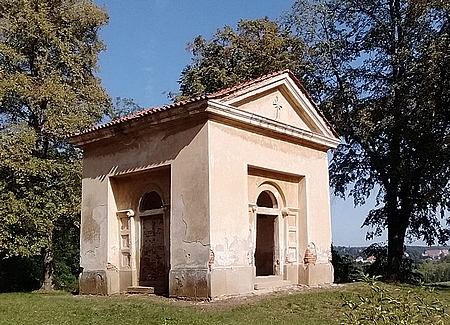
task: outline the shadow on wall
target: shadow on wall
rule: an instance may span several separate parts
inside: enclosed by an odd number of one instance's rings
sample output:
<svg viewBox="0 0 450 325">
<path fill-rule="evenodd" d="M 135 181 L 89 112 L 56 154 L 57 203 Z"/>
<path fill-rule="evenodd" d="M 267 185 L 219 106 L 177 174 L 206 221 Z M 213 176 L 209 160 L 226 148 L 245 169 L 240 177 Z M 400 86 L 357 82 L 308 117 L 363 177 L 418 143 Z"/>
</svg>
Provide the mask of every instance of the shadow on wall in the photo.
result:
<svg viewBox="0 0 450 325">
<path fill-rule="evenodd" d="M 156 127 L 148 134 L 116 134 L 113 140 L 106 143 L 103 141 L 85 146 L 84 160 L 91 160 L 88 170 L 84 170 L 83 178 L 99 179 L 102 181 L 108 176 L 118 175 L 135 172 L 149 168 L 163 165 L 174 160 L 179 155 L 181 151 L 191 143 L 204 126 L 204 121 L 195 121 L 173 126 L 167 125 Z M 116 164 L 120 161 L 120 165 Z M 145 165 L 141 164 L 145 161 Z"/>
</svg>

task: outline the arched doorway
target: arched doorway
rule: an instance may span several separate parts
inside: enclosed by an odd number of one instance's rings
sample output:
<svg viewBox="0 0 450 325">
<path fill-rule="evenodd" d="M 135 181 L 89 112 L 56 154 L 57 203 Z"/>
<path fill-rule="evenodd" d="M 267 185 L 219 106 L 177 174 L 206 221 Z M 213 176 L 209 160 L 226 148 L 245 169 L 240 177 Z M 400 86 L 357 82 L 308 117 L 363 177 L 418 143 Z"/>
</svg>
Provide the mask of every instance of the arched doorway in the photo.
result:
<svg viewBox="0 0 450 325">
<path fill-rule="evenodd" d="M 256 276 L 266 276 L 275 275 L 279 272 L 278 239 L 279 235 L 278 224 L 278 215 L 279 213 L 277 200 L 273 194 L 269 191 L 265 190 L 259 194 L 256 203 L 259 212 L 257 213 L 256 220 L 256 243 L 255 258 Z"/>
<path fill-rule="evenodd" d="M 167 287 L 167 274 L 168 256 L 166 245 L 167 237 L 167 233 L 164 215 L 163 202 L 160 195 L 155 190 L 147 193 L 141 198 L 139 206 L 139 214 L 141 226 L 141 241 L 139 267 L 139 285 L 142 286 L 154 287 L 155 293 L 162 293 L 166 291 Z"/>
</svg>

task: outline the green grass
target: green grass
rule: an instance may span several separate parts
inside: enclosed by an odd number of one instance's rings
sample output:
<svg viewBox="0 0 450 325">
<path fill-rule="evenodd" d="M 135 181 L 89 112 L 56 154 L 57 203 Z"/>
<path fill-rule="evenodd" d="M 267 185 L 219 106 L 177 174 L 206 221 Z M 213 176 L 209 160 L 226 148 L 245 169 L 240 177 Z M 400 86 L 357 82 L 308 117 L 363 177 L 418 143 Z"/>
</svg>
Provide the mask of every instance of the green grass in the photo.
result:
<svg viewBox="0 0 450 325">
<path fill-rule="evenodd" d="M 96 297 L 90 296 L 74 296 L 60 292 L 48 294 L 36 293 L 22 293 L 0 294 L 0 325 L 7 324 L 53 324 L 58 325 L 67 324 L 106 324 L 110 325 L 121 324 L 233 324 L 266 324 L 340 324 L 344 310 L 342 296 L 355 297 L 370 290 L 366 285 L 359 284 L 328 289 L 308 290 L 303 292 L 266 297 L 266 298 L 235 299 L 210 303 L 197 303 L 178 301 L 170 299 L 159 299 L 137 296 Z M 450 305 L 450 291 L 442 290 L 439 294 L 441 300 Z M 399 290 L 410 291 L 411 287 L 399 287 Z"/>
</svg>

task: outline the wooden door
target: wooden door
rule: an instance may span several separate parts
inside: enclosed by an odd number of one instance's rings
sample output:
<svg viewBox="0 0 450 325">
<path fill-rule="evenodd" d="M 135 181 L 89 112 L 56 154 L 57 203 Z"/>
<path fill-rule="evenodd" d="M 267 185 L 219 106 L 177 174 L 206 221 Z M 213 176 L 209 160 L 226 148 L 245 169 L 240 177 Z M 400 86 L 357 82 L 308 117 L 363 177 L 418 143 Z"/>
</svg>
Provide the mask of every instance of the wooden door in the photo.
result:
<svg viewBox="0 0 450 325">
<path fill-rule="evenodd" d="M 165 236 L 163 215 L 156 215 L 154 216 L 142 217 L 141 221 L 142 231 L 142 241 L 140 263 L 140 269 L 139 284 L 143 286 L 165 287 L 167 282 L 166 280 L 167 268 L 165 244 Z"/>
</svg>

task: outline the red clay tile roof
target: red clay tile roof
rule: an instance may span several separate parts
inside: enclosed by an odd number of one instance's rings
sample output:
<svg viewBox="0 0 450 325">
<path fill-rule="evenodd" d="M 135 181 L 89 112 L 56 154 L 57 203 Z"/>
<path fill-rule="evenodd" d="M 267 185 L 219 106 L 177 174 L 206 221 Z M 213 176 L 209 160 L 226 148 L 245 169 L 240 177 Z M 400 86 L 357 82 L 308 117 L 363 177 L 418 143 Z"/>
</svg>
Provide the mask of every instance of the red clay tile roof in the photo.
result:
<svg viewBox="0 0 450 325">
<path fill-rule="evenodd" d="M 70 137 L 74 137 L 92 132 L 119 124 L 146 116 L 154 114 L 159 112 L 166 111 L 173 108 L 182 106 L 188 103 L 195 102 L 206 99 L 208 98 L 205 96 L 201 96 L 195 98 L 170 104 L 163 106 L 155 107 L 142 110 L 113 120 L 109 122 L 91 127 L 76 134 L 71 135 Z"/>
<path fill-rule="evenodd" d="M 102 129 L 103 129 L 129 121 L 160 112 L 169 110 L 173 108 L 183 106 L 187 104 L 204 100 L 220 99 L 264 81 L 277 76 L 288 74 L 295 83 L 297 87 L 301 90 L 313 105 L 317 111 L 327 124 L 334 135 L 339 136 L 320 110 L 317 105 L 301 83 L 290 70 L 282 70 L 265 75 L 239 84 L 235 86 L 231 87 L 209 94 L 174 103 L 158 107 L 145 109 L 123 117 L 115 119 L 109 122 L 89 128 L 76 134 L 71 135 L 70 137 L 75 137 Z"/>
</svg>

